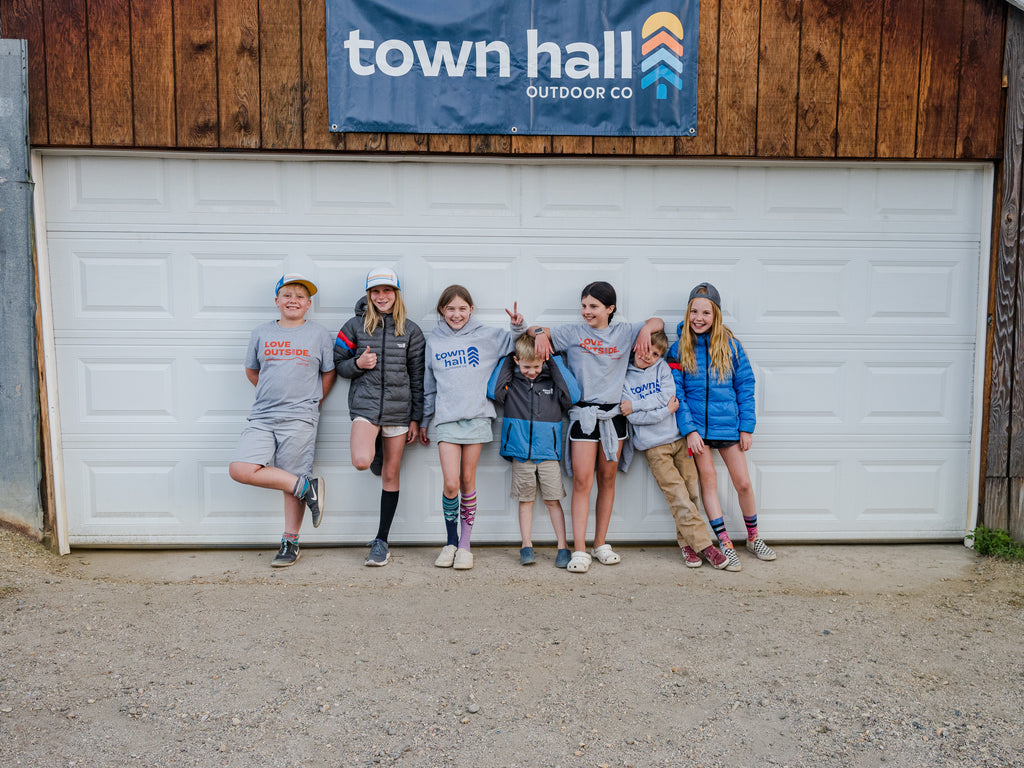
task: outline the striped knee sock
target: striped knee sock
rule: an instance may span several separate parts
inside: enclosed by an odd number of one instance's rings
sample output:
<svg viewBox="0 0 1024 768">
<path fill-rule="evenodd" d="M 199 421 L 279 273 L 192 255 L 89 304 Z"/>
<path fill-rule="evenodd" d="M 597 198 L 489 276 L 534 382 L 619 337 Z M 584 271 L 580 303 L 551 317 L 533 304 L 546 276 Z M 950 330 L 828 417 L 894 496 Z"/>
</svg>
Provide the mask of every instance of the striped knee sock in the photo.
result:
<svg viewBox="0 0 1024 768">
<path fill-rule="evenodd" d="M 477 496 L 475 490 L 469 493 L 461 495 L 461 528 L 458 547 L 469 550 L 473 524 L 475 520 L 476 509 L 477 505 L 476 500 Z"/>
<path fill-rule="evenodd" d="M 744 516 L 744 520 L 747 531 L 748 541 L 752 541 L 758 538 L 757 519 L 756 513 L 751 517 Z"/>
<path fill-rule="evenodd" d="M 446 545 L 458 546 L 458 522 L 459 504 L 458 497 L 449 498 L 442 495 L 442 509 L 445 522 L 447 539 Z"/>
<path fill-rule="evenodd" d="M 710 524 L 720 543 L 724 547 L 733 548 L 733 545 L 725 527 L 724 518 L 720 517 L 715 520 L 709 520 Z"/>
</svg>

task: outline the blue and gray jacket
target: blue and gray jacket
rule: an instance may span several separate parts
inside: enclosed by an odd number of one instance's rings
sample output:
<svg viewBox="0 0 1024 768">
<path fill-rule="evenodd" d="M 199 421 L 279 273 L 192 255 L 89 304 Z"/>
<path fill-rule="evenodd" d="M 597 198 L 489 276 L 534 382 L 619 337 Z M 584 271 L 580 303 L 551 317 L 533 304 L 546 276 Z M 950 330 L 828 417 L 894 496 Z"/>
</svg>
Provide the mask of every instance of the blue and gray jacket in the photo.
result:
<svg viewBox="0 0 1024 768">
<path fill-rule="evenodd" d="M 501 360 L 495 368 L 488 383 L 488 397 L 504 407 L 500 446 L 500 455 L 508 459 L 536 462 L 562 459 L 562 421 L 564 412 L 581 398 L 581 390 L 575 378 L 560 355 L 554 355 L 544 364 L 538 377 L 531 381 L 521 374 L 513 356 L 509 354 Z"/>
</svg>

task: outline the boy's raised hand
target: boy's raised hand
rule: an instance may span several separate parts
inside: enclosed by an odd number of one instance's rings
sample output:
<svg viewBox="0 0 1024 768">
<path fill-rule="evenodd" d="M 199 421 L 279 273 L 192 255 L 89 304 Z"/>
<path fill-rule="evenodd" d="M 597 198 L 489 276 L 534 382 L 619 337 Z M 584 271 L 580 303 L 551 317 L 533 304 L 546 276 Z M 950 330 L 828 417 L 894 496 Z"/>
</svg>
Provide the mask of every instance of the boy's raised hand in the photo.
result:
<svg viewBox="0 0 1024 768">
<path fill-rule="evenodd" d="M 356 366 L 363 370 L 371 370 L 376 366 L 377 360 L 377 355 L 371 351 L 370 347 L 367 344 L 366 348 L 356 361 Z"/>
<path fill-rule="evenodd" d="M 517 307 L 517 302 L 514 302 L 512 311 L 509 311 L 506 307 L 505 312 L 510 316 L 510 322 L 514 325 L 520 325 L 524 324 L 524 317 L 518 312 Z"/>
</svg>

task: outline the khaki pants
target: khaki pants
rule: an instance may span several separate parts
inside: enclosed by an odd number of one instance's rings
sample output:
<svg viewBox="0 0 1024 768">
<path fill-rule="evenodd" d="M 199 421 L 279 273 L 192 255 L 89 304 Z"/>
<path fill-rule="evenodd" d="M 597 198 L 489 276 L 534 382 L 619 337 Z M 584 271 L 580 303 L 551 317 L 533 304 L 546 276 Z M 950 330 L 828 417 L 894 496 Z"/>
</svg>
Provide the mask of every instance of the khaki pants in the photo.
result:
<svg viewBox="0 0 1024 768">
<path fill-rule="evenodd" d="M 698 508 L 699 496 L 699 477 L 693 460 L 689 455 L 685 438 L 648 449 L 645 455 L 653 475 L 667 502 L 676 524 L 676 538 L 680 547 L 688 545 L 698 553 L 712 544 L 705 521 Z"/>
</svg>

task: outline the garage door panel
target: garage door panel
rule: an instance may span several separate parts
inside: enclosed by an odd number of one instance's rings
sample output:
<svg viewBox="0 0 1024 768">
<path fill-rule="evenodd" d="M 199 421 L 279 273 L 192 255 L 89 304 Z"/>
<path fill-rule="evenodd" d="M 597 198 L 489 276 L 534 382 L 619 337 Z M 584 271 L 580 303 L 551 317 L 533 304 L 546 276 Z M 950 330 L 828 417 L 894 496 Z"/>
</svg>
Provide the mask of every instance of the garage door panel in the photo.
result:
<svg viewBox="0 0 1024 768">
<path fill-rule="evenodd" d="M 885 350 L 884 355 L 872 350 L 842 349 L 841 357 L 836 347 L 789 349 L 767 348 L 752 343 L 745 347 L 753 360 L 757 382 L 758 434 L 775 437 L 793 434 L 848 436 L 852 437 L 913 435 L 922 437 L 961 436 L 970 432 L 972 414 L 970 408 L 973 353 L 968 350 L 923 350 L 910 348 Z"/>
<path fill-rule="evenodd" d="M 618 289 L 617 320 L 636 321 L 658 314 L 673 338 L 691 285 L 709 279 L 722 292 L 724 321 L 741 337 L 757 373 L 758 431 L 748 457 L 766 535 L 789 539 L 957 538 L 963 532 L 969 486 L 979 284 L 989 229 L 983 200 L 992 172 L 981 166 L 901 164 L 530 161 L 520 162 L 351 160 L 53 154 L 43 161 L 61 431 L 72 544 L 272 544 L 281 533 L 281 496 L 232 483 L 226 470 L 254 397 L 241 367 L 250 330 L 275 315 L 272 287 L 283 272 L 300 271 L 320 284 L 310 317 L 335 332 L 352 312 L 368 268 L 385 263 L 398 269 L 410 315 L 429 334 L 438 321 L 433 304 L 446 284 L 464 283 L 474 295 L 478 319 L 505 328 L 513 301 L 533 324 L 578 323 L 579 289 L 593 280 L 608 280 Z M 347 381 L 341 381 L 322 409 L 316 465 L 331 489 L 324 525 L 302 532 L 306 543 L 364 543 L 376 531 L 380 480 L 350 467 Z M 395 541 L 437 544 L 444 536 L 439 504 L 442 484 L 436 449 L 416 446 L 406 455 Z M 671 540 L 675 529 L 661 494 L 640 457 L 628 475 L 620 475 L 610 535 L 614 541 Z M 509 467 L 490 444 L 480 464 L 477 540 L 518 541 L 517 503 L 508 497 Z M 727 474 L 719 464 L 720 489 L 730 530 L 741 539 L 744 528 Z M 546 510 L 537 502 L 534 527 L 539 541 L 551 540 Z"/>
</svg>

